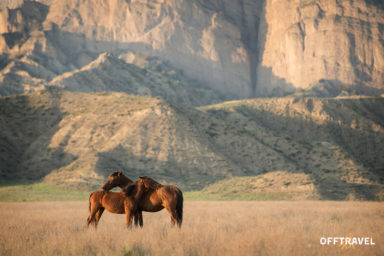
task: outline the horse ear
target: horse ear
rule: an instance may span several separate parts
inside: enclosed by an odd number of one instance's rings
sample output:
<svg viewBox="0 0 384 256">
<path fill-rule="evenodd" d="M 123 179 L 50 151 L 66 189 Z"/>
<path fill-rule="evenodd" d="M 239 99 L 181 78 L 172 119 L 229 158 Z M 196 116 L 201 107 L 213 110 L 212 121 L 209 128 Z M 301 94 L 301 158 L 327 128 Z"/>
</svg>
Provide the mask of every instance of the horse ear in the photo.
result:
<svg viewBox="0 0 384 256">
<path fill-rule="evenodd" d="M 118 177 L 119 177 L 123 174 L 121 172 L 118 172 Z"/>
</svg>

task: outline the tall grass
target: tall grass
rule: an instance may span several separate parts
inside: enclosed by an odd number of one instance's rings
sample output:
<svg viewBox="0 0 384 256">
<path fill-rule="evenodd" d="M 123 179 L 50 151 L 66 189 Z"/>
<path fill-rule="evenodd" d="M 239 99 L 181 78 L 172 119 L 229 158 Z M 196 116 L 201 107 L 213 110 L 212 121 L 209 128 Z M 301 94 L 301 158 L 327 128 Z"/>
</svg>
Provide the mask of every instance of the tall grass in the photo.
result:
<svg viewBox="0 0 384 256">
<path fill-rule="evenodd" d="M 104 212 L 97 230 L 93 228 L 86 229 L 85 222 L 88 215 L 88 202 L 50 202 L 0 203 L 0 255 L 7 255 L 328 255 L 384 255 L 384 204 L 376 202 L 321 202 L 317 201 L 291 202 L 244 202 L 186 201 L 184 209 L 184 222 L 181 229 L 171 228 L 169 224 L 170 218 L 165 210 L 157 213 L 144 213 L 144 229 L 125 229 L 125 216 Z M 341 248 L 337 246 L 321 246 L 319 241 L 322 236 L 371 236 L 376 244 L 372 246 L 349 248 Z"/>
</svg>

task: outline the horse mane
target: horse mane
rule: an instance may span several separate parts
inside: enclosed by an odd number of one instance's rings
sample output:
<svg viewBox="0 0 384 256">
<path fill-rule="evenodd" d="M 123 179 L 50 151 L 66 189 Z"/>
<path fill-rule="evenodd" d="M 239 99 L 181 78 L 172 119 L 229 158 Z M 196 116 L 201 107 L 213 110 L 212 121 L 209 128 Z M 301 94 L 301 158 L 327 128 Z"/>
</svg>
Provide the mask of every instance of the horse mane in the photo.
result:
<svg viewBox="0 0 384 256">
<path fill-rule="evenodd" d="M 158 182 L 147 176 L 141 176 L 139 177 L 142 182 L 143 182 L 145 187 L 153 190 L 156 190 L 163 186 L 163 185 Z"/>
<path fill-rule="evenodd" d="M 124 187 L 122 190 L 125 194 L 127 197 L 132 196 L 135 191 L 135 190 L 137 186 L 137 184 L 135 183 L 131 184 L 130 184 Z"/>
</svg>

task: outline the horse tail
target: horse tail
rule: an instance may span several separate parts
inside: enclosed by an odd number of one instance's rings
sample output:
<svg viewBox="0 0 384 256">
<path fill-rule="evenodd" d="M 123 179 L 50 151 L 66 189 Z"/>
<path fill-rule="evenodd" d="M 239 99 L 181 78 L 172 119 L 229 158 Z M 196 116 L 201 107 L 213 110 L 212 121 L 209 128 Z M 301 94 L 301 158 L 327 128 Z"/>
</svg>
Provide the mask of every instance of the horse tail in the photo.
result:
<svg viewBox="0 0 384 256">
<path fill-rule="evenodd" d="M 91 198 L 94 192 L 92 192 L 89 197 L 89 213 L 91 210 Z"/>
<path fill-rule="evenodd" d="M 176 207 L 177 219 L 177 223 L 180 228 L 182 223 L 183 217 L 183 195 L 180 189 L 177 189 L 177 203 Z"/>
</svg>

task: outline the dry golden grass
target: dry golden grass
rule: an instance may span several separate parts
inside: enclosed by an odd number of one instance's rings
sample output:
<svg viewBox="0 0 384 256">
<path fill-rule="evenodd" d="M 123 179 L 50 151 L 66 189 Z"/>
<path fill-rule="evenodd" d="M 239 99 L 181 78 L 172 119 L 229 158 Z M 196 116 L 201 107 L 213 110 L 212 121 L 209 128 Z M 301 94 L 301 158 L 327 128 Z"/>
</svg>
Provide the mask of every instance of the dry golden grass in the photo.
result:
<svg viewBox="0 0 384 256">
<path fill-rule="evenodd" d="M 184 222 L 181 230 L 169 226 L 169 216 L 165 210 L 158 213 L 145 213 L 144 218 L 144 229 L 126 230 L 124 216 L 105 212 L 96 231 L 94 228 L 86 229 L 85 223 L 88 213 L 88 202 L 45 202 L 23 203 L 0 203 L 0 255 L 7 255 L 328 255 L 384 255 L 384 204 L 376 202 L 326 202 L 314 201 L 292 202 L 211 202 L 186 201 L 184 209 Z M 338 246 L 321 246 L 319 241 L 322 236 L 371 236 L 377 245 L 342 249 Z"/>
</svg>

